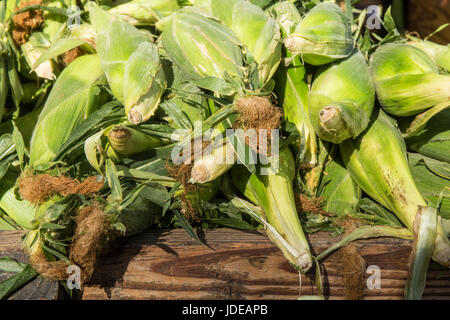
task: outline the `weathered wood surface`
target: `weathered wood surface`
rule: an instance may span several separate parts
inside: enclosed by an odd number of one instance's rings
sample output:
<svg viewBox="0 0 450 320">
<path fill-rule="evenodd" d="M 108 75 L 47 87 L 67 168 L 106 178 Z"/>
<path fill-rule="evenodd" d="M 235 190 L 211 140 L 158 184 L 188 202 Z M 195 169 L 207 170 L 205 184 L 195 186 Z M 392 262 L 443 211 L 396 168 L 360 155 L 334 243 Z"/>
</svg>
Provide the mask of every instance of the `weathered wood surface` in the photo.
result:
<svg viewBox="0 0 450 320">
<path fill-rule="evenodd" d="M 279 249 L 274 246 L 262 232 L 247 232 L 230 229 L 205 230 L 202 236 L 208 246 L 202 245 L 190 238 L 183 230 L 161 231 L 152 231 L 130 238 L 116 240 L 103 250 L 94 276 L 81 295 L 81 299 L 296 299 L 301 294 L 308 295 L 317 293 L 312 281 L 314 274 L 302 275 L 300 290 L 299 273 L 289 266 Z M 375 264 L 381 269 L 381 289 L 364 289 L 365 299 L 402 299 L 407 272 L 410 249 L 410 241 L 386 238 L 355 242 L 368 267 Z M 323 261 L 322 266 L 325 296 L 330 299 L 343 299 L 343 290 L 341 267 L 341 260 L 335 252 Z M 429 270 L 424 299 L 450 299 L 450 271 L 436 268 Z M 10 232 L 0 232 L 0 252 L 20 252 L 20 237 Z M 313 251 L 317 254 L 338 240 L 325 233 L 310 235 L 310 241 Z"/>
<path fill-rule="evenodd" d="M 204 237 L 208 246 L 198 244 L 181 230 L 166 232 L 150 232 L 134 237 L 116 241 L 103 251 L 98 267 L 90 284 L 84 290 L 83 299 L 296 299 L 301 294 L 316 294 L 312 284 L 313 274 L 302 276 L 300 291 L 298 272 L 289 266 L 279 249 L 274 246 L 264 234 L 246 232 L 229 229 L 217 229 L 205 232 Z M 365 299 L 402 299 L 407 272 L 410 249 L 410 241 L 384 238 L 356 242 L 358 247 L 368 266 L 377 265 L 381 270 L 381 289 L 365 290 Z M 343 299 L 343 288 L 341 274 L 341 261 L 337 254 L 332 254 L 323 262 L 323 275 L 326 297 L 332 299 Z M 450 270 L 429 270 L 424 299 L 450 299 Z M 309 236 L 315 254 L 327 248 L 337 240 L 324 233 Z"/>
<path fill-rule="evenodd" d="M 58 282 L 45 280 L 41 277 L 36 277 L 35 279 L 27 284 L 18 291 L 10 296 L 8 299 L 15 300 L 57 300 L 59 293 L 59 286 Z M 22 232 L 0 231 L 0 257 L 7 256 L 15 259 L 23 263 L 27 263 L 28 257 L 22 249 L 21 240 Z M 13 274 L 2 272 L 0 270 L 0 281 L 2 281 L 13 275 Z"/>
<path fill-rule="evenodd" d="M 408 17 L 408 30 L 411 32 L 415 31 L 419 33 L 421 37 L 425 37 L 436 30 L 440 26 L 450 22 L 450 0 L 429 0 L 425 1 L 421 0 L 410 0 L 408 6 L 407 19 Z M 430 39 L 434 41 L 445 45 L 450 43 L 450 29 L 448 26 L 446 29 L 438 33 Z"/>
</svg>

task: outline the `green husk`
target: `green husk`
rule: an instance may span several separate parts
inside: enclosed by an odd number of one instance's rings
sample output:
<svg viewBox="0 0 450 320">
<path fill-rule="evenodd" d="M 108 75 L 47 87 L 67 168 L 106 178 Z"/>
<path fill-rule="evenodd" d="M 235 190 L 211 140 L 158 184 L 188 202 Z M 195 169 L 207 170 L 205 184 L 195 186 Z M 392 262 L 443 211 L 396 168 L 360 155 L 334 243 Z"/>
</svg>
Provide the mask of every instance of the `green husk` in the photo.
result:
<svg viewBox="0 0 450 320">
<path fill-rule="evenodd" d="M 23 137 L 24 142 L 26 147 L 29 148 L 31 138 L 33 133 L 33 130 L 38 120 L 38 117 L 42 109 L 43 108 L 37 108 L 32 111 L 14 120 L 15 125 L 16 125 Z M 14 127 L 13 124 L 13 120 L 11 120 L 0 124 L 0 136 L 4 134 L 13 132 Z"/>
<path fill-rule="evenodd" d="M 439 214 L 445 218 L 450 219 L 450 174 L 446 175 L 441 174 L 439 170 L 440 167 L 450 169 L 450 165 L 446 162 L 441 162 L 416 153 L 408 153 L 409 165 L 415 182 L 422 196 L 427 200 L 428 204 L 434 207 L 439 207 Z M 440 203 L 438 202 L 442 194 L 442 199 Z"/>
<path fill-rule="evenodd" d="M 275 72 L 281 60 L 281 37 L 279 28 L 275 20 L 270 17 L 259 7 L 246 0 L 230 0 L 226 1 L 218 0 L 194 0 L 194 4 L 220 20 L 225 25 L 230 28 L 239 40 L 245 47 L 248 50 L 247 55 L 254 59 L 258 65 L 258 80 L 253 82 L 258 83 L 258 87 L 262 88 L 271 78 Z"/>
<path fill-rule="evenodd" d="M 426 282 L 426 276 L 430 259 L 432 254 L 437 233 L 437 224 L 436 209 L 429 207 L 420 207 L 414 222 L 414 243 L 413 250 L 410 257 L 410 269 L 405 288 L 405 299 L 410 300 L 420 300 L 424 291 Z"/>
<path fill-rule="evenodd" d="M 394 213 L 409 230 L 413 231 L 414 222 L 419 209 L 428 205 L 420 193 L 413 179 L 406 157 L 406 147 L 399 131 L 385 114 L 380 109 L 379 114 L 374 114 L 372 122 L 364 134 L 354 140 L 348 140 L 340 145 L 340 153 L 347 169 L 364 192 Z M 450 244 L 447 238 L 443 235 L 438 226 L 433 259 L 444 266 L 450 267 Z"/>
<path fill-rule="evenodd" d="M 321 187 L 318 196 L 325 200 L 324 210 L 339 216 L 348 214 L 349 215 L 358 212 L 357 207 L 362 195 L 361 189 L 359 187 L 356 182 L 354 182 L 350 174 L 341 163 L 340 161 L 335 160 L 328 163 L 325 167 L 321 182 Z"/>
<path fill-rule="evenodd" d="M 194 80 L 199 80 L 206 77 L 211 77 L 220 78 L 224 77 L 225 72 L 232 77 L 240 79 L 243 78 L 243 59 L 240 46 L 239 41 L 232 31 L 215 20 L 209 18 L 202 12 L 193 8 L 183 8 L 170 16 L 168 21 L 164 28 L 162 35 L 162 43 L 169 57 L 174 63 Z"/>
<path fill-rule="evenodd" d="M 385 111 L 396 116 L 406 116 L 415 115 L 440 103 L 450 99 L 450 75 L 439 75 L 437 67 L 426 53 L 415 47 L 401 43 L 389 43 L 381 46 L 373 53 L 370 59 L 370 68 L 374 81 L 379 102 Z"/>
<path fill-rule="evenodd" d="M 162 140 L 158 137 L 146 134 L 132 127 L 122 125 L 118 125 L 111 128 L 108 133 L 108 138 L 109 144 L 114 151 L 121 156 L 130 156 L 141 152 L 159 147 L 163 145 Z"/>
<path fill-rule="evenodd" d="M 336 243 L 318 255 L 317 258 L 319 260 L 323 259 L 334 251 L 340 248 L 344 247 L 348 244 L 356 240 L 383 237 L 392 237 L 404 239 L 411 240 L 413 237 L 410 231 L 404 228 L 398 228 L 389 226 L 385 226 L 375 225 L 373 226 L 365 225 L 356 229 L 346 236 L 340 241 Z"/>
<path fill-rule="evenodd" d="M 367 128 L 373 110 L 375 98 L 375 91 L 368 67 L 364 58 L 361 52 L 357 52 L 345 59 L 336 62 L 319 70 L 312 85 L 309 97 L 309 110 L 311 121 L 318 136 L 324 140 L 335 143 L 340 143 L 349 138 L 356 138 Z"/>
<path fill-rule="evenodd" d="M 351 31 L 351 25 L 350 21 L 343 11 L 335 3 L 326 2 L 317 5 L 305 15 L 292 34 L 286 38 L 284 42 L 289 51 L 295 54 L 300 54 L 305 62 L 314 65 L 321 65 L 329 63 L 336 60 L 344 58 L 350 55 L 353 49 L 353 41 Z"/>
<path fill-rule="evenodd" d="M 203 208 L 203 202 L 208 202 L 212 200 L 217 194 L 220 190 L 220 185 L 221 187 L 222 179 L 220 175 L 217 179 L 213 180 L 200 184 L 195 185 L 195 188 L 191 190 L 186 190 L 183 188 L 178 191 L 174 196 L 177 197 L 182 194 L 183 194 L 185 198 L 189 201 L 193 208 L 197 213 L 201 213 Z"/>
<path fill-rule="evenodd" d="M 16 187 L 12 187 L 7 191 L 0 196 L 0 209 L 2 210 L 22 228 L 30 230 L 34 227 L 33 221 L 35 217 L 36 208 L 30 203 L 28 201 L 16 199 L 15 191 Z"/>
<path fill-rule="evenodd" d="M 145 26 L 154 25 L 159 20 L 171 14 L 181 8 L 179 0 L 134 0 L 117 5 L 110 9 L 108 13 L 120 15 L 129 23 L 138 26 Z"/>
<path fill-rule="evenodd" d="M 131 203 L 121 210 L 119 215 L 117 218 L 117 223 L 121 223 L 125 228 L 125 232 L 120 234 L 120 236 L 131 236 L 143 232 L 151 226 L 156 224 L 160 221 L 162 214 L 162 207 L 160 206 L 162 203 L 156 200 L 166 200 L 164 199 L 158 199 L 158 194 L 155 195 L 154 189 L 146 185 Z M 160 193 L 164 194 L 165 189 L 161 187 L 164 190 Z"/>
<path fill-rule="evenodd" d="M 299 219 L 295 204 L 293 185 L 292 183 L 295 175 L 295 165 L 293 157 L 289 149 L 286 147 L 280 150 L 278 172 L 274 171 L 270 172 L 266 175 L 260 174 L 250 174 L 244 166 L 240 165 L 234 166 L 231 170 L 232 181 L 239 191 L 243 193 L 249 200 L 263 209 L 267 223 L 273 227 L 282 238 L 280 240 L 274 232 L 267 233 L 271 239 L 283 252 L 288 261 L 298 268 L 302 272 L 306 272 L 312 265 L 312 260 L 310 250 Z"/>
<path fill-rule="evenodd" d="M 151 42 L 150 35 L 136 28 L 118 16 L 114 16 L 101 9 L 92 2 L 89 8 L 91 22 L 96 31 L 95 41 L 98 54 L 112 92 L 116 98 L 124 105 L 129 121 L 136 124 L 147 121 L 155 112 L 167 85 L 164 72 L 156 45 Z"/>
<path fill-rule="evenodd" d="M 50 45 L 48 37 L 44 33 L 36 32 L 32 34 L 27 42 L 21 46 L 22 51 L 30 69 L 33 69 L 37 76 L 44 79 L 52 80 L 56 79 L 56 66 L 54 62 L 50 60 L 45 61 L 36 66 L 35 67 L 35 63 L 46 50 Z"/>
<path fill-rule="evenodd" d="M 317 155 L 318 151 L 317 140 L 315 132 L 309 117 L 308 102 L 308 98 L 309 88 L 306 81 L 306 71 L 300 57 L 294 57 L 292 53 L 284 49 L 284 55 L 287 60 L 292 59 L 287 67 L 283 62 L 279 67 L 275 77 L 276 83 L 275 92 L 279 100 L 279 104 L 283 107 L 283 115 L 286 120 L 294 123 L 300 135 L 301 140 L 296 146 L 297 151 L 303 153 L 303 158 L 300 162 L 300 168 L 312 168 L 318 163 Z M 289 35 L 296 23 L 301 20 L 300 15 L 293 3 L 285 2 L 278 2 L 271 9 L 274 13 L 282 31 L 283 36 Z"/>
<path fill-rule="evenodd" d="M 6 63 L 3 56 L 1 54 L 0 56 L 0 122 L 1 122 L 5 109 L 5 105 L 8 91 L 9 87 L 7 72 L 7 68 Z"/>
<path fill-rule="evenodd" d="M 70 33 L 71 38 L 84 41 L 84 44 L 81 45 L 81 48 L 86 52 L 93 53 L 95 50 L 95 45 L 96 47 L 95 40 L 96 32 L 94 28 L 91 24 L 85 23 L 82 24 L 73 26 Z"/>
<path fill-rule="evenodd" d="M 450 72 L 450 45 L 442 45 L 429 41 L 420 39 L 409 35 L 407 38 L 409 39 L 408 44 L 416 47 L 420 49 L 426 53 L 434 62 L 438 66 L 449 72 Z"/>
<path fill-rule="evenodd" d="M 431 118 L 420 133 L 414 136 L 405 139 L 408 149 L 412 150 L 432 158 L 450 163 L 450 129 L 449 125 L 450 121 L 450 109 L 446 109 Z"/>
<path fill-rule="evenodd" d="M 65 68 L 56 81 L 40 115 L 32 136 L 30 150 L 30 158 L 29 165 L 34 166 L 45 164 L 53 160 L 60 147 L 67 139 L 74 128 L 99 106 L 100 95 L 100 91 L 97 86 L 102 83 L 104 74 L 101 66 L 99 57 L 96 55 L 86 55 L 78 58 Z"/>
</svg>

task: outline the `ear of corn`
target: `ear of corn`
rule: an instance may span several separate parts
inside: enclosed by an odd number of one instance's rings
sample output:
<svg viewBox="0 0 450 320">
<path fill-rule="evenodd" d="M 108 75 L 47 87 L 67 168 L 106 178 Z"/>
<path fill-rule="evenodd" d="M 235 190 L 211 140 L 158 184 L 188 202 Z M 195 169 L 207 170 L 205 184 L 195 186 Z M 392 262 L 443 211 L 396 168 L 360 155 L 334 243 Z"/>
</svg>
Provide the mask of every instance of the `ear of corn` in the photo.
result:
<svg viewBox="0 0 450 320">
<path fill-rule="evenodd" d="M 416 47 L 427 53 L 429 57 L 433 60 L 436 65 L 440 67 L 449 72 L 450 72 L 450 45 L 443 45 L 432 42 L 431 41 L 423 40 L 410 36 L 408 36 L 409 39 L 408 44 Z"/>
<path fill-rule="evenodd" d="M 151 41 L 149 36 L 126 22 L 122 18 L 113 16 L 101 9 L 93 3 L 89 8 L 91 21 L 96 31 L 96 49 L 101 60 L 108 82 L 115 97 L 125 106 L 125 110 L 129 120 L 134 123 L 146 122 L 154 113 L 159 104 L 161 97 L 167 86 L 164 72 L 160 61 L 158 49 Z"/>
<path fill-rule="evenodd" d="M 309 97 L 309 109 L 311 121 L 318 136 L 324 140 L 336 143 L 340 143 L 345 140 L 351 138 L 355 138 L 363 132 L 368 126 L 373 109 L 375 98 L 375 91 L 368 67 L 363 56 L 360 52 L 356 52 L 351 56 L 343 60 L 338 61 L 331 65 L 320 69 L 313 83 Z"/>
<path fill-rule="evenodd" d="M 100 93 L 97 86 L 103 78 L 103 71 L 101 67 L 100 60 L 97 55 L 86 55 L 78 58 L 65 68 L 56 81 L 39 117 L 38 121 L 33 132 L 30 148 L 30 158 L 29 165 L 34 166 L 45 164 L 53 160 L 60 147 L 67 139 L 70 135 L 71 131 L 83 120 L 98 107 L 100 97 Z"/>
<path fill-rule="evenodd" d="M 285 45 L 293 54 L 301 54 L 302 58 L 308 63 L 314 65 L 321 65 L 329 63 L 338 59 L 344 58 L 350 55 L 353 49 L 353 41 L 351 31 L 351 25 L 349 20 L 343 11 L 335 3 L 326 2 L 317 5 L 305 15 L 292 34 L 285 39 Z"/>
<path fill-rule="evenodd" d="M 289 261 L 303 272 L 307 271 L 312 265 L 312 259 L 308 243 L 303 232 L 295 205 L 293 185 L 292 185 L 295 174 L 295 166 L 293 157 L 290 150 L 286 147 L 280 150 L 278 172 L 272 172 L 267 175 L 255 174 L 250 174 L 244 166 L 236 166 L 231 169 L 232 180 L 236 187 L 251 201 L 262 208 L 264 212 L 266 220 L 283 238 L 287 242 L 288 246 L 284 245 L 271 233 L 271 238 L 280 248 Z"/>
<path fill-rule="evenodd" d="M 207 77 L 211 77 L 222 78 L 226 72 L 233 77 L 241 79 L 243 76 L 243 59 L 240 46 L 239 41 L 230 29 L 216 21 L 207 17 L 201 12 L 192 8 L 184 8 L 171 15 L 167 23 L 162 34 L 162 42 L 167 54 L 173 62 L 187 74 L 197 80 Z"/>
<path fill-rule="evenodd" d="M 15 184 L 19 174 L 10 169 L 5 174 L 0 180 L 0 209 L 20 227 L 23 229 L 33 229 L 33 221 L 35 217 L 35 207 L 30 203 L 26 201 L 16 199 L 16 195 L 15 193 L 16 189 Z"/>
<path fill-rule="evenodd" d="M 428 206 L 426 202 L 420 193 L 413 179 L 406 157 L 406 147 L 399 131 L 381 110 L 364 134 L 355 140 L 348 140 L 340 144 L 340 153 L 347 169 L 364 192 L 394 213 L 409 230 L 413 231 L 414 222 L 420 208 Z M 450 243 L 438 228 L 433 259 L 444 266 L 450 266 Z M 424 248 L 428 251 L 433 248 Z"/>
<path fill-rule="evenodd" d="M 411 230 L 418 207 L 426 205 L 413 180 L 406 158 L 406 148 L 402 138 L 396 127 L 392 124 L 388 118 L 380 112 L 380 114 L 363 135 L 357 139 L 348 140 L 339 146 L 342 158 L 345 165 L 353 177 L 364 191 L 374 199 L 391 211 L 397 214 L 400 220 Z"/>
<path fill-rule="evenodd" d="M 133 0 L 118 5 L 110 9 L 108 13 L 121 15 L 126 21 L 134 25 L 140 26 L 153 25 L 160 19 L 171 14 L 180 8 L 179 1 L 177 0 Z"/>
<path fill-rule="evenodd" d="M 159 147 L 163 145 L 161 138 L 150 135 L 144 133 L 134 128 L 129 126 L 118 125 L 111 128 L 108 134 L 108 140 L 110 145 L 115 152 L 122 156 L 130 156 L 141 152 Z"/>
<path fill-rule="evenodd" d="M 446 101 L 450 98 L 450 76 L 438 74 L 437 67 L 426 53 L 415 47 L 406 44 L 398 43 L 391 43 L 380 46 L 370 58 L 370 68 L 375 84 L 378 99 L 381 105 L 386 112 L 397 116 L 406 116 L 415 115 L 440 103 Z"/>
<path fill-rule="evenodd" d="M 300 163 L 301 167 L 307 168 L 314 167 L 317 163 L 317 153 L 318 151 L 316 135 L 309 117 L 308 102 L 308 97 L 309 89 L 305 79 L 306 75 L 306 70 L 299 57 L 293 57 L 291 52 L 285 50 L 285 54 L 286 60 L 292 59 L 287 67 L 283 63 L 280 65 L 275 78 L 276 82 L 275 90 L 278 97 L 280 106 L 283 106 L 283 113 L 286 120 L 294 123 L 301 137 L 301 141 L 297 146 L 297 151 L 304 150 L 304 156 Z M 300 15 L 293 3 L 287 2 L 278 2 L 271 9 L 274 13 L 282 31 L 283 36 L 289 35 L 296 24 L 301 20 Z"/>
<path fill-rule="evenodd" d="M 16 187 L 12 187 L 7 191 L 0 196 L 0 209 L 2 210 L 22 228 L 25 229 L 33 229 L 33 222 L 35 215 L 36 208 L 30 203 L 28 201 L 16 199 L 15 191 Z"/>
<path fill-rule="evenodd" d="M 279 28 L 275 20 L 268 16 L 262 9 L 246 0 L 230 0 L 226 1 L 218 0 L 195 0 L 194 4 L 200 7 L 217 18 L 224 24 L 231 29 L 238 39 L 246 48 L 248 52 L 258 65 L 258 87 L 262 88 L 275 72 L 281 60 L 281 37 Z"/>
<path fill-rule="evenodd" d="M 190 183 L 203 183 L 214 180 L 226 172 L 234 165 L 236 158 L 233 147 L 228 143 L 226 142 L 218 146 L 214 146 L 214 142 L 208 149 L 208 147 L 203 151 L 203 155 L 196 159 L 192 168 L 191 172 L 191 176 Z"/>
<path fill-rule="evenodd" d="M 423 130 L 417 135 L 405 139 L 407 145 L 409 149 L 435 159 L 450 163 L 450 129 L 449 125 L 450 121 L 450 108 L 442 111 L 430 119 Z"/>
</svg>

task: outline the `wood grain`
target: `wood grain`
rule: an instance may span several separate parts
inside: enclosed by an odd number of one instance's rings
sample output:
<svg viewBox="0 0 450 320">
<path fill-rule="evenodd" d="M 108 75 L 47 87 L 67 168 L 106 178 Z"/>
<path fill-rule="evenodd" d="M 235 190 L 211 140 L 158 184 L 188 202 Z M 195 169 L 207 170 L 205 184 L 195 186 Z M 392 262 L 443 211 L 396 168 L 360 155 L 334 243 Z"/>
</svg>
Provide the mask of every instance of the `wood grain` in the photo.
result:
<svg viewBox="0 0 450 320">
<path fill-rule="evenodd" d="M 421 0 L 409 0 L 407 17 L 408 15 L 408 30 L 411 32 L 418 32 L 422 38 L 427 36 L 434 31 L 440 26 L 450 22 L 450 0 L 429 0 L 425 1 Z M 450 27 L 447 27 L 446 29 L 438 33 L 429 39 L 441 44 L 447 45 L 450 41 Z"/>
<path fill-rule="evenodd" d="M 85 288 L 80 298 L 85 299 L 297 299 L 300 294 L 318 294 L 313 283 L 314 273 L 303 275 L 299 286 L 299 273 L 289 265 L 278 248 L 274 246 L 262 232 L 247 232 L 230 229 L 205 230 L 200 236 L 208 245 L 203 245 L 190 238 L 183 230 L 159 231 L 150 231 L 134 237 L 116 240 L 108 245 L 103 251 L 92 280 Z M 364 299 L 402 299 L 407 272 L 411 241 L 387 238 L 380 238 L 355 242 L 368 266 L 377 265 L 381 271 L 381 289 L 364 290 Z M 341 261 L 338 254 L 334 253 L 322 261 L 322 267 L 325 296 L 330 299 L 343 299 L 343 290 L 341 268 Z M 427 286 L 425 290 L 424 299 L 450 299 L 450 270 L 443 270 L 433 265 L 428 274 Z M 20 236 L 13 232 L 0 232 L 0 253 L 20 250 Z M 310 242 L 313 250 L 316 254 L 339 240 L 324 233 L 310 235 Z"/>
<path fill-rule="evenodd" d="M 181 230 L 166 232 L 153 231 L 139 236 L 114 242 L 103 252 L 93 280 L 84 290 L 83 299 L 297 299 L 300 294 L 318 294 L 312 281 L 314 273 L 302 276 L 300 289 L 298 272 L 289 266 L 282 254 L 262 232 L 251 233 L 229 229 L 205 230 L 204 238 L 208 246 L 198 244 Z M 410 249 L 410 241 L 385 238 L 357 242 L 357 246 L 368 265 L 378 265 L 381 270 L 381 289 L 365 290 L 365 299 L 402 299 L 404 286 L 407 274 Z M 324 259 L 322 266 L 326 297 L 332 299 L 343 299 L 341 267 L 341 262 L 336 253 Z M 424 299 L 450 299 L 450 270 L 430 270 Z M 310 242 L 315 253 L 320 252 L 338 240 L 325 233 L 310 235 Z"/>
<path fill-rule="evenodd" d="M 45 280 L 41 277 L 37 277 L 32 281 L 27 284 L 18 291 L 11 295 L 8 299 L 13 300 L 54 300 L 58 299 L 60 290 L 58 282 Z M 7 256 L 27 264 L 28 258 L 24 251 L 22 250 L 21 239 L 23 232 L 13 231 L 0 231 L 0 257 Z M 13 274 L 2 272 L 0 270 L 0 281 L 2 281 L 13 275 Z"/>
</svg>

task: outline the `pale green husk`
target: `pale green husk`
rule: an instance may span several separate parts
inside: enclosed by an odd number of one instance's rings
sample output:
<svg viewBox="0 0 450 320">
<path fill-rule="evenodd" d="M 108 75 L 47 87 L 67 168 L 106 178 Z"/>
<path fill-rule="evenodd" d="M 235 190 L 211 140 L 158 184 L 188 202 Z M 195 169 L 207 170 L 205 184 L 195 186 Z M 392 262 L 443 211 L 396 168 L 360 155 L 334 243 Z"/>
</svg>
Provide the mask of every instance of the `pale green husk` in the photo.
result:
<svg viewBox="0 0 450 320">
<path fill-rule="evenodd" d="M 193 8 L 183 8 L 170 16 L 162 34 L 162 43 L 166 52 L 172 61 L 176 63 L 178 67 L 195 80 L 199 80 L 206 77 L 211 77 L 222 78 L 225 72 L 232 77 L 241 79 L 243 76 L 243 59 L 238 40 L 231 30 L 226 27 L 215 20 L 209 18 L 202 12 Z"/>
<path fill-rule="evenodd" d="M 167 85 L 165 75 L 161 64 L 157 47 L 153 44 L 149 35 L 131 25 L 120 17 L 109 14 L 92 3 L 89 7 L 91 22 L 96 31 L 95 42 L 97 51 L 109 84 L 114 95 L 124 106 L 129 120 L 134 123 L 146 122 L 155 112 Z"/>
<path fill-rule="evenodd" d="M 110 9 L 108 13 L 120 15 L 128 22 L 134 25 L 141 26 L 154 25 L 159 20 L 171 14 L 180 8 L 179 0 L 134 0 L 117 5 Z"/>
<path fill-rule="evenodd" d="M 351 31 L 351 25 L 349 20 L 343 11 L 335 3 L 326 2 L 317 5 L 305 15 L 292 34 L 284 40 L 285 45 L 292 53 L 301 55 L 305 62 L 314 65 L 321 65 L 329 63 L 338 59 L 344 58 L 350 55 L 353 49 L 353 41 Z"/>
<path fill-rule="evenodd" d="M 439 207 L 439 214 L 445 218 L 450 219 L 450 164 L 446 162 L 442 162 L 416 153 L 408 153 L 409 165 L 415 182 L 422 196 L 427 200 L 428 204 L 434 207 Z"/>
<path fill-rule="evenodd" d="M 45 164 L 53 160 L 60 147 L 67 139 L 74 128 L 99 106 L 99 97 L 100 91 L 97 86 L 102 83 L 104 76 L 98 55 L 86 55 L 78 58 L 65 68 L 56 81 L 39 117 L 38 121 L 33 132 L 30 149 L 30 158 L 29 165 L 34 166 Z"/>
<path fill-rule="evenodd" d="M 419 39 L 408 35 L 409 42 L 408 40 L 408 44 L 412 45 L 418 48 L 427 53 L 429 57 L 433 60 L 436 65 L 442 68 L 448 72 L 450 72 L 450 44 L 444 45 L 438 44 L 430 41 L 424 40 Z"/>
<path fill-rule="evenodd" d="M 358 212 L 357 209 L 358 202 L 360 201 L 362 193 L 358 185 L 352 178 L 350 174 L 342 164 L 336 160 L 334 160 L 327 164 L 324 169 L 324 174 L 321 181 L 321 186 L 318 196 L 325 200 L 325 204 L 322 208 L 326 211 L 338 215 L 344 215 Z"/>
<path fill-rule="evenodd" d="M 309 110 L 311 121 L 318 136 L 324 140 L 335 143 L 340 143 L 346 139 L 358 137 L 368 126 L 374 105 L 375 97 L 375 91 L 368 67 L 362 54 L 358 51 L 348 58 L 336 62 L 320 69 L 312 85 L 309 97 Z"/>
<path fill-rule="evenodd" d="M 306 81 L 306 70 L 299 56 L 293 58 L 293 54 L 285 49 L 285 58 L 292 59 L 287 67 L 283 62 L 279 67 L 275 77 L 276 83 L 275 92 L 279 100 L 279 105 L 283 107 L 283 114 L 286 120 L 294 123 L 300 135 L 300 143 L 296 145 L 298 151 L 303 150 L 304 155 L 300 162 L 301 168 L 310 168 L 315 166 L 318 161 L 317 156 L 318 148 L 316 135 L 309 116 L 308 101 L 309 88 Z M 270 9 L 275 15 L 284 36 L 289 35 L 296 24 L 301 19 L 299 13 L 293 3 L 285 2 L 279 2 Z"/>
<path fill-rule="evenodd" d="M 389 43 L 381 46 L 373 53 L 370 59 L 370 69 L 375 84 L 378 100 L 385 111 L 396 116 L 408 116 L 415 115 L 440 103 L 450 99 L 450 75 L 442 75 L 438 73 L 438 68 L 427 54 L 418 48 L 402 43 Z"/>
<path fill-rule="evenodd" d="M 279 166 L 277 172 L 272 172 L 267 175 L 257 174 L 250 174 L 245 167 L 240 165 L 232 167 L 231 172 L 233 183 L 249 200 L 263 209 L 266 221 L 282 236 L 283 240 L 287 242 L 287 246 L 282 243 L 272 232 L 268 233 L 271 239 L 283 252 L 288 261 L 297 267 L 300 271 L 305 272 L 312 266 L 312 260 L 309 246 L 301 225 L 295 205 L 293 185 L 293 181 L 295 174 L 295 165 L 293 157 L 290 150 L 286 147 L 280 150 L 279 157 Z"/>
<path fill-rule="evenodd" d="M 259 7 L 246 0 L 229 0 L 225 1 L 219 0 L 194 0 L 194 4 L 220 20 L 225 25 L 230 28 L 242 44 L 244 45 L 248 52 L 258 65 L 258 80 L 259 88 L 262 88 L 267 81 L 271 79 L 277 68 L 281 60 L 281 36 L 279 28 L 275 20 L 270 17 Z"/>
<path fill-rule="evenodd" d="M 405 139 L 407 145 L 409 149 L 435 159 L 442 161 L 450 162 L 450 109 L 446 109 L 431 118 L 420 133 L 414 136 Z"/>
<path fill-rule="evenodd" d="M 340 153 L 347 169 L 364 192 L 394 213 L 408 229 L 412 231 L 416 215 L 420 207 L 426 207 L 427 203 L 420 193 L 413 179 L 406 156 L 406 147 L 399 131 L 392 122 L 381 110 L 380 110 L 364 134 L 354 140 L 348 140 L 340 144 Z M 444 266 L 450 266 L 450 244 L 447 238 L 443 235 L 438 227 L 433 259 Z"/>
<path fill-rule="evenodd" d="M 22 228 L 25 229 L 32 229 L 34 225 L 33 221 L 35 217 L 36 207 L 27 201 L 21 200 L 16 199 L 15 191 L 16 187 L 11 187 L 8 191 L 1 195 L 0 200 L 0 209 L 2 210 Z"/>
<path fill-rule="evenodd" d="M 153 136 L 142 132 L 132 127 L 122 125 L 118 125 L 113 127 L 109 130 L 108 137 L 109 144 L 114 151 L 118 154 L 122 156 L 130 156 L 141 152 L 159 147 L 163 145 L 162 140 L 158 137 Z"/>
</svg>

